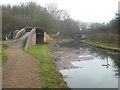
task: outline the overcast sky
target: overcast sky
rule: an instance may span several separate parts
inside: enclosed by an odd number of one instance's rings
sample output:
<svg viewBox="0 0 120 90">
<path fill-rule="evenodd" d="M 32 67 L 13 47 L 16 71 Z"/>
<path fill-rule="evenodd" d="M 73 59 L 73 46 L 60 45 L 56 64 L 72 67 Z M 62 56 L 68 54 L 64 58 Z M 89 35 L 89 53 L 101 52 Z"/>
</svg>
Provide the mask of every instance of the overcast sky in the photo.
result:
<svg viewBox="0 0 120 90">
<path fill-rule="evenodd" d="M 118 1 L 120 1 L 120 0 L 0 0 L 2 3 L 3 4 L 10 4 L 14 5 L 15 4 L 19 4 L 21 2 L 27 2 L 32 1 L 36 2 L 41 5 L 44 6 L 49 3 L 53 3 L 53 2 L 57 3 L 58 7 L 58 8 L 62 9 L 67 10 L 72 18 L 76 20 L 79 20 L 87 22 L 108 22 L 115 17 L 115 13 L 117 12 L 118 8 Z"/>
</svg>

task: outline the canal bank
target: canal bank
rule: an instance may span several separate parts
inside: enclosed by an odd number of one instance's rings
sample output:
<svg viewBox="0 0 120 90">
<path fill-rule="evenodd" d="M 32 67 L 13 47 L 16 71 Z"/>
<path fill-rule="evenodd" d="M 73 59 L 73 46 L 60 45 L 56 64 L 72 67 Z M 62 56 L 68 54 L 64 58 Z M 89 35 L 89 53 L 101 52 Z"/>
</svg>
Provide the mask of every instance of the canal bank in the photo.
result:
<svg viewBox="0 0 120 90">
<path fill-rule="evenodd" d="M 0 65 L 1 67 L 3 63 L 4 64 L 7 60 L 6 49 L 9 47 L 7 45 L 1 44 L 0 45 Z"/>
<path fill-rule="evenodd" d="M 55 64 L 55 60 L 51 55 L 49 49 L 49 45 L 52 44 L 59 42 L 59 43 L 61 42 L 65 42 L 68 40 L 64 39 L 60 39 L 62 40 L 51 40 L 46 42 L 48 43 L 44 44 L 36 45 L 32 46 L 29 48 L 25 50 L 25 51 L 36 58 L 38 63 L 39 68 L 40 80 L 41 80 L 43 84 L 42 83 L 42 88 L 68 88 L 68 90 L 70 90 L 70 88 L 69 88 L 64 80 L 62 75 L 58 69 Z"/>
<path fill-rule="evenodd" d="M 92 46 L 106 50 L 112 50 L 110 51 L 120 52 L 120 47 L 119 46 L 110 44 L 98 42 L 94 41 L 86 40 L 82 40 L 81 42 L 88 44 Z"/>
<path fill-rule="evenodd" d="M 57 47 L 56 44 L 51 47 L 50 49 L 52 54 L 56 60 L 55 61 L 56 64 L 60 71 L 64 77 L 64 79 L 67 83 L 70 88 L 118 88 L 118 79 L 119 73 L 120 71 L 118 70 L 119 66 L 118 60 L 119 56 L 119 53 L 114 52 L 110 51 L 105 51 L 101 49 L 92 47 L 84 43 L 82 43 L 78 41 L 70 41 L 72 42 L 58 43 Z"/>
</svg>

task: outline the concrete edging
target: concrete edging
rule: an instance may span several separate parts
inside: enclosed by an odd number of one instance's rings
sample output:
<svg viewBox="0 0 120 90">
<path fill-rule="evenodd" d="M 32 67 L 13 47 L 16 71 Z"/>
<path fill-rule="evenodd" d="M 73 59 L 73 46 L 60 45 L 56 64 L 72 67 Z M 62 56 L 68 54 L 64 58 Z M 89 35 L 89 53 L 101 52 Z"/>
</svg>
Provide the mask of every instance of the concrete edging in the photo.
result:
<svg viewBox="0 0 120 90">
<path fill-rule="evenodd" d="M 33 36 L 37 35 L 36 34 L 36 32 L 35 28 L 33 28 L 30 33 L 26 41 L 24 49 L 26 49 L 30 47 L 31 46 L 36 44 L 35 41 L 36 43 L 36 38 L 34 36 L 34 40 L 32 40 Z"/>
</svg>

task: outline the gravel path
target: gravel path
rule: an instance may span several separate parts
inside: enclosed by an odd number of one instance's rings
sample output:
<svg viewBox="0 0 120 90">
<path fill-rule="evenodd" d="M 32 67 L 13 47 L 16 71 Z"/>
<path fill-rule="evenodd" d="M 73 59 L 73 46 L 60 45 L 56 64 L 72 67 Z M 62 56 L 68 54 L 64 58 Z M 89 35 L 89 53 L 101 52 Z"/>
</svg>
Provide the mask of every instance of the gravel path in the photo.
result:
<svg viewBox="0 0 120 90">
<path fill-rule="evenodd" d="M 20 39 L 12 41 L 3 42 L 3 43 L 8 45 L 11 47 L 6 50 L 6 54 L 8 55 L 8 59 L 6 63 L 3 65 L 2 70 L 2 87 L 5 88 L 40 88 L 41 86 L 41 82 L 39 76 L 39 69 L 37 65 L 37 60 L 35 60 L 35 58 L 28 54 L 23 51 L 22 48 L 24 44 L 23 44 L 26 38 L 29 34 L 28 33 L 24 35 Z"/>
</svg>

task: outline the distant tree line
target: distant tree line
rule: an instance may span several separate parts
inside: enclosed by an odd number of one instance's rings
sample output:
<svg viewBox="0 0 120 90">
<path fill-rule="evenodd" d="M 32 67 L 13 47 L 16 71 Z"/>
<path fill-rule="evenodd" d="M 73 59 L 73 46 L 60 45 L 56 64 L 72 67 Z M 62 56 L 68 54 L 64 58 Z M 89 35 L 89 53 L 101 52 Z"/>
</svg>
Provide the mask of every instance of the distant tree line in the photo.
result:
<svg viewBox="0 0 120 90">
<path fill-rule="evenodd" d="M 110 22 L 106 23 L 97 23 L 99 22 L 91 23 L 81 23 L 80 26 L 83 30 L 82 32 L 87 33 L 93 34 L 96 33 L 109 33 L 120 34 L 120 29 L 118 27 L 120 24 L 120 16 L 117 15 L 119 14 L 117 14 L 115 19 L 112 19 Z"/>
<path fill-rule="evenodd" d="M 115 44 L 118 44 L 118 36 L 120 33 L 120 28 L 117 26 L 120 26 L 120 14 L 118 13 L 116 14 L 116 18 L 112 19 L 110 22 L 106 23 L 96 23 L 98 22 L 93 23 L 89 23 L 80 21 L 76 21 L 72 19 L 66 10 L 64 10 L 58 9 L 56 4 L 55 3 L 49 4 L 45 7 L 43 7 L 34 2 L 29 2 L 27 3 L 21 3 L 18 5 L 12 5 L 14 6 L 8 5 L 2 5 L 2 31 L 3 37 L 7 35 L 10 31 L 14 31 L 18 29 L 20 29 L 27 26 L 38 27 L 40 27 L 44 29 L 44 31 L 50 34 L 60 32 L 60 35 L 62 35 L 62 37 L 70 37 L 76 33 L 86 34 L 88 37 L 89 35 L 88 39 L 104 42 Z M 81 28 L 82 30 L 82 31 L 80 30 Z"/>
<path fill-rule="evenodd" d="M 73 30 L 79 27 L 77 23 L 72 19 L 70 17 L 67 11 L 63 10 L 57 8 L 57 5 L 53 3 L 54 4 L 49 4 L 46 8 L 41 6 L 34 2 L 29 2 L 27 3 L 21 3 L 18 5 L 12 5 L 14 6 L 8 5 L 2 5 L 2 31 L 3 36 L 7 35 L 10 31 L 14 31 L 18 29 L 20 29 L 26 26 L 39 27 L 43 28 L 47 33 L 55 33 L 60 32 L 64 34 L 66 33 L 68 35 L 69 32 L 70 34 L 70 31 L 75 31 Z"/>
<path fill-rule="evenodd" d="M 79 23 L 80 28 L 84 29 L 81 31 L 81 33 L 86 34 L 87 38 L 87 39 L 100 42 L 114 44 L 119 46 L 120 42 L 119 43 L 120 39 L 119 37 L 120 33 L 120 14 L 118 13 L 117 13 L 115 18 L 110 21 L 111 22 L 105 23 L 97 23 L 99 22 L 91 23 L 87 23 L 83 22 Z"/>
</svg>

